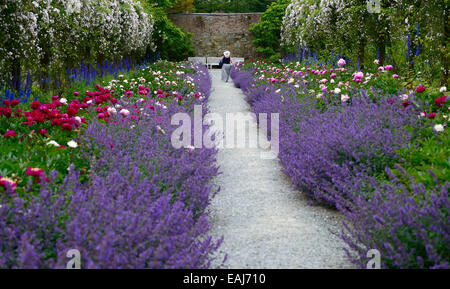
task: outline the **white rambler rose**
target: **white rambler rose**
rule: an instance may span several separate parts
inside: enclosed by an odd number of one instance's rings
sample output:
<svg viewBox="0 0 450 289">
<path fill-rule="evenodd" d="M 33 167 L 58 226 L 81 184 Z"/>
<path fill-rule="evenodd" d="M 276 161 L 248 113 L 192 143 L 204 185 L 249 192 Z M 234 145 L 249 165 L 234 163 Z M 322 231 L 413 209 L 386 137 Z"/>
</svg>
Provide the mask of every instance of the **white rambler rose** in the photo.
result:
<svg viewBox="0 0 450 289">
<path fill-rule="evenodd" d="M 334 91 L 335 94 L 340 94 L 341 93 L 341 89 L 337 88 L 335 88 Z"/>
<path fill-rule="evenodd" d="M 60 101 L 62 104 L 66 105 L 67 103 L 67 99 L 65 98 L 61 98 Z"/>
<path fill-rule="evenodd" d="M 442 93 L 447 91 L 447 88 L 444 86 L 440 88 L 440 92 Z"/>
</svg>

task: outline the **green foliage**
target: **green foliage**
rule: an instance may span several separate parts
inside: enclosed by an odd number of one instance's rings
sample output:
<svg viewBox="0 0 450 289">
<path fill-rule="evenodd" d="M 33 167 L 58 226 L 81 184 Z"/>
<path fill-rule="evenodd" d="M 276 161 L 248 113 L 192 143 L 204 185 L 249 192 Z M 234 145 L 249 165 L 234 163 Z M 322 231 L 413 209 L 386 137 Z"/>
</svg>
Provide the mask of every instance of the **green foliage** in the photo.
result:
<svg viewBox="0 0 450 289">
<path fill-rule="evenodd" d="M 429 121 L 429 125 L 422 130 L 421 130 L 415 141 L 407 148 L 398 152 L 402 160 L 401 164 L 408 174 L 415 177 L 416 182 L 423 183 L 426 187 L 431 189 L 436 182 L 443 183 L 450 179 L 450 137 L 447 128 L 444 132 L 438 133 L 434 131 L 431 124 L 440 120 Z M 407 179 L 402 180 L 408 184 L 409 180 Z M 399 176 L 401 176 L 401 172 L 397 172 Z"/>
<path fill-rule="evenodd" d="M 238 0 L 194 0 L 194 3 L 196 12 L 205 13 L 223 12 L 228 13 L 235 13 L 258 12 L 264 12 L 267 5 L 275 1 L 276 0 L 244 0 L 246 1 Z"/>
<path fill-rule="evenodd" d="M 289 0 L 279 0 L 269 5 L 267 9 L 261 17 L 260 23 L 252 24 L 250 30 L 255 38 L 253 42 L 258 48 L 258 52 L 268 56 L 276 55 L 279 51 L 279 47 L 280 37 L 282 22 L 285 12 L 286 8 L 290 2 Z"/>
<path fill-rule="evenodd" d="M 192 34 L 186 33 L 180 28 L 174 25 L 173 23 L 162 10 L 163 9 L 157 8 L 154 13 L 155 17 L 155 32 L 154 39 L 160 53 L 162 59 L 177 61 L 185 60 L 190 56 L 194 56 L 195 50 L 191 38 Z"/>
</svg>

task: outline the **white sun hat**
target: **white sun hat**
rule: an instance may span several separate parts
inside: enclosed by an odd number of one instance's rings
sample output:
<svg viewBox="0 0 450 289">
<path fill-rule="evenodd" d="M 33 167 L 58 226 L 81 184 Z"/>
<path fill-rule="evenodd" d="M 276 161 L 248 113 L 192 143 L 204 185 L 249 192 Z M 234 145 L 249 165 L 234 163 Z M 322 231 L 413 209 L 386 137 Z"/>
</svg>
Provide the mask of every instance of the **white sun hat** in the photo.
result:
<svg viewBox="0 0 450 289">
<path fill-rule="evenodd" d="M 230 52 L 229 51 L 225 51 L 224 54 L 225 57 L 229 57 L 230 56 Z"/>
</svg>

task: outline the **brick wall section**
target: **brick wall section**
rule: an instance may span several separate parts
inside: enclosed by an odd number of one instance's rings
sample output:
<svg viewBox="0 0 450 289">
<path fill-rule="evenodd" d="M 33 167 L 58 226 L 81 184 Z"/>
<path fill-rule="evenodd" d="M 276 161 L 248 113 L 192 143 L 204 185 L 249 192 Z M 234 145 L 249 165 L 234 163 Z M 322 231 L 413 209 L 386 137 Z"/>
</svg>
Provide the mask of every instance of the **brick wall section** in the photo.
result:
<svg viewBox="0 0 450 289">
<path fill-rule="evenodd" d="M 202 57 L 213 56 L 221 56 L 225 50 L 229 50 L 234 57 L 244 57 L 248 58 L 257 56 L 256 48 L 252 43 L 253 38 L 249 30 L 251 24 L 256 23 L 260 21 L 261 13 L 192 13 L 188 14 L 182 13 L 177 14 L 172 14 L 168 17 L 178 26 L 183 27 L 185 31 L 194 34 L 192 40 L 196 49 L 196 56 Z"/>
</svg>

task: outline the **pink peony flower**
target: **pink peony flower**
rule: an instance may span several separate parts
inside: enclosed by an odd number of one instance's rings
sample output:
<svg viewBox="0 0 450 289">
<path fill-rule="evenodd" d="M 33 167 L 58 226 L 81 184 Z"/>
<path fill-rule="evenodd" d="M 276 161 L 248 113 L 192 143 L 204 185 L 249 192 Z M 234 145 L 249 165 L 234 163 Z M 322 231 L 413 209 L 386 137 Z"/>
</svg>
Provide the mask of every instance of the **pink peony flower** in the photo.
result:
<svg viewBox="0 0 450 289">
<path fill-rule="evenodd" d="M 121 114 L 126 117 L 127 116 L 130 114 L 130 111 L 126 109 L 122 109 L 121 111 L 120 109 L 120 114 Z"/>
<path fill-rule="evenodd" d="M 391 65 L 387 65 L 383 68 L 386 70 L 391 71 L 393 70 L 393 66 Z"/>
<path fill-rule="evenodd" d="M 341 58 L 338 62 L 338 64 L 337 62 L 338 66 L 342 67 L 346 65 L 346 61 L 345 60 Z"/>
<path fill-rule="evenodd" d="M 12 190 L 13 193 L 15 193 L 16 186 L 17 186 L 16 182 L 15 182 L 11 179 L 6 177 L 2 177 L 0 174 L 0 187 L 2 187 L 6 190 L 7 187 L 9 186 Z"/>
</svg>

